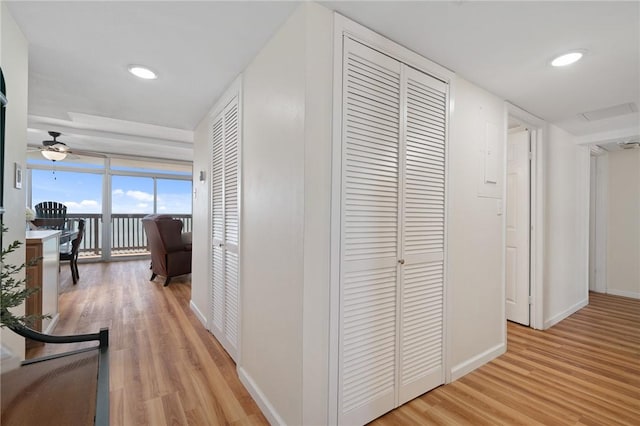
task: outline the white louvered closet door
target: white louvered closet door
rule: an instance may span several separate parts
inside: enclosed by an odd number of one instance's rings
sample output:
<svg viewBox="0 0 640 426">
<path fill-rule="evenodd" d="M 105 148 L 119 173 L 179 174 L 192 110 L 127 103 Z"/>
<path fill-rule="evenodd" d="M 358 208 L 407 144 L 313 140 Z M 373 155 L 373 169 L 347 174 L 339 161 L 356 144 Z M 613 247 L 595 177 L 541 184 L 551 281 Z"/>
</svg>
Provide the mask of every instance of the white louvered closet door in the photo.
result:
<svg viewBox="0 0 640 426">
<path fill-rule="evenodd" d="M 445 84 L 425 74 L 405 66 L 404 71 L 406 116 L 404 138 L 405 163 L 403 185 L 402 249 L 401 288 L 399 336 L 399 405 L 408 401 L 439 385 L 444 383 L 443 344 L 445 209 L 445 149 L 447 88 Z"/>
<path fill-rule="evenodd" d="M 239 183 L 239 137 L 238 102 L 236 96 L 213 121 L 212 143 L 213 147 L 212 158 L 212 227 L 211 300 L 211 318 L 210 329 L 232 358 L 236 361 L 238 336 L 238 260 L 239 212 L 238 205 Z"/>
<path fill-rule="evenodd" d="M 443 383 L 443 351 L 444 211 L 446 85 L 358 42 L 345 38 L 343 64 L 343 122 L 339 361 L 338 400 L 340 424 L 364 424 L 409 400 Z"/>
<path fill-rule="evenodd" d="M 384 414 L 395 406 L 396 380 L 396 295 L 399 246 L 398 198 L 400 118 L 400 63 L 345 37 L 343 65 L 343 131 L 341 273 L 339 405 L 339 423 L 348 425 L 362 423 Z"/>
</svg>

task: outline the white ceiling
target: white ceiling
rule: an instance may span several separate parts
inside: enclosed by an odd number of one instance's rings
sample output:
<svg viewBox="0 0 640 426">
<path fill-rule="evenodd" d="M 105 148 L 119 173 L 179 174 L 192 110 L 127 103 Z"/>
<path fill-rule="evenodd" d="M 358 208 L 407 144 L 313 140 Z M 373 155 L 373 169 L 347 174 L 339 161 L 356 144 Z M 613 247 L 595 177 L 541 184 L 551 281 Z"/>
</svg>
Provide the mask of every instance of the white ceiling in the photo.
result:
<svg viewBox="0 0 640 426">
<path fill-rule="evenodd" d="M 29 42 L 30 75 L 29 84 L 30 143 L 38 143 L 46 130 L 61 130 L 72 148 L 89 150 L 154 152 L 169 158 L 190 158 L 192 131 L 228 84 L 239 74 L 298 4 L 294 2 L 9 2 L 8 7 Z M 450 69 L 470 81 L 589 142 L 640 131 L 638 112 L 590 122 L 578 115 L 630 102 L 640 107 L 640 2 L 518 2 L 425 2 L 332 2 L 321 3 Z M 575 48 L 588 49 L 583 61 L 561 70 L 548 65 L 554 55 Z M 144 64 L 159 72 L 159 80 L 141 81 L 126 73 L 127 64 Z"/>
</svg>

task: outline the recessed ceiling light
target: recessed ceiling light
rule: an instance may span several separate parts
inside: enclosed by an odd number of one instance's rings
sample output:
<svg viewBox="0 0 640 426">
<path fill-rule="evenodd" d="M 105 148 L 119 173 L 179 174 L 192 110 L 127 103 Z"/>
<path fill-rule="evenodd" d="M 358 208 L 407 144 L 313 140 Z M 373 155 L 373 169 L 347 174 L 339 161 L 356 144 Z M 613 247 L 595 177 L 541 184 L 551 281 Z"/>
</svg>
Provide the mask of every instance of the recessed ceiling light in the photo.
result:
<svg viewBox="0 0 640 426">
<path fill-rule="evenodd" d="M 552 66 L 557 67 L 561 67 L 569 65 L 575 63 L 583 57 L 584 53 L 580 51 L 574 51 L 561 55 L 555 58 L 551 63 Z"/>
<path fill-rule="evenodd" d="M 151 70 L 145 67 L 137 65 L 132 65 L 128 67 L 129 72 L 134 75 L 140 78 L 145 79 L 157 79 L 157 74 Z"/>
</svg>

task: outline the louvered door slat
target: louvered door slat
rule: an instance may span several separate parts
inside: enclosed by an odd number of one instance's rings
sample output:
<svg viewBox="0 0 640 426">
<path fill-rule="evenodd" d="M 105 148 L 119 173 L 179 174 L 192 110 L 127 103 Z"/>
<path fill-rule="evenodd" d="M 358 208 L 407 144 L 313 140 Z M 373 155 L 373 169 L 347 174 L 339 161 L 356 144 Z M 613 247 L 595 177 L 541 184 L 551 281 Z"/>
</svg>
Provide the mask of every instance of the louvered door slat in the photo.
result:
<svg viewBox="0 0 640 426">
<path fill-rule="evenodd" d="M 212 281 L 212 288 L 211 297 L 213 326 L 221 331 L 224 327 L 224 304 L 225 288 L 224 265 L 223 257 L 224 253 L 223 249 L 215 245 L 212 249 L 213 253 L 211 277 Z"/>
<path fill-rule="evenodd" d="M 405 145 L 406 149 L 403 231 L 405 265 L 403 269 L 400 335 L 399 404 L 406 402 L 443 382 L 443 352 L 444 236 L 445 214 L 444 192 L 445 176 L 444 150 L 446 127 L 446 91 L 442 84 L 427 76 L 412 69 L 406 69 L 406 96 L 407 121 Z"/>
<path fill-rule="evenodd" d="M 211 306 L 213 327 L 221 329 L 224 323 L 224 260 L 224 252 L 219 246 L 224 240 L 224 222 L 223 211 L 224 207 L 223 198 L 224 142 L 224 122 L 222 116 L 214 121 L 212 132 L 212 177 L 211 181 L 212 205 L 212 242 L 213 246 L 211 264 Z"/>
<path fill-rule="evenodd" d="M 239 224 L 239 113 L 237 96 L 215 117 L 213 127 L 212 174 L 211 178 L 212 192 L 212 230 L 213 234 L 212 267 L 211 316 L 212 320 L 211 331 L 233 359 L 236 358 L 238 335 L 238 258 Z"/>
<path fill-rule="evenodd" d="M 232 244 L 237 246 L 238 242 L 238 138 L 237 103 L 232 103 L 224 113 L 225 141 L 224 153 L 225 158 L 225 240 L 227 245 Z"/>
<path fill-rule="evenodd" d="M 398 187 L 400 116 L 400 63 L 351 40 L 345 39 L 343 108 L 343 185 L 341 298 L 339 420 L 343 424 L 363 423 L 393 408 L 395 397 L 396 335 L 398 224 Z"/>
<path fill-rule="evenodd" d="M 238 319 L 238 256 L 234 253 L 227 252 L 225 268 L 226 272 L 225 291 L 225 317 L 224 330 L 225 336 L 234 349 L 237 347 Z"/>
<path fill-rule="evenodd" d="M 222 116 L 213 124 L 212 153 L 212 177 L 211 181 L 212 189 L 212 234 L 213 240 L 220 242 L 223 240 L 223 203 L 222 199 L 223 195 L 223 151 L 224 147 L 223 122 Z"/>
</svg>

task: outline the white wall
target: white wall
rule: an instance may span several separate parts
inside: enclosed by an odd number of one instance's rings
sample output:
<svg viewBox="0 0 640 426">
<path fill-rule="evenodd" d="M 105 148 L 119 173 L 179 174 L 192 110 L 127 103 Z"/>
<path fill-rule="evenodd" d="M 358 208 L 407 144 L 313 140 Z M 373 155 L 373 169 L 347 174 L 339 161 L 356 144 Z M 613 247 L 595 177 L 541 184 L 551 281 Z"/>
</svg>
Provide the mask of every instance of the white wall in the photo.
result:
<svg viewBox="0 0 640 426">
<path fill-rule="evenodd" d="M 588 256 L 589 168 L 590 156 L 588 147 L 576 145 L 574 136 L 553 125 L 549 125 L 545 148 L 545 250 L 544 305 L 544 328 L 550 327 L 586 305 L 588 301 Z"/>
<path fill-rule="evenodd" d="M 23 189 L 14 189 L 14 163 L 19 163 L 25 171 L 25 164 L 27 131 L 28 65 L 28 43 L 4 3 L 1 3 L 0 32 L 0 64 L 4 73 L 7 90 L 8 105 L 6 112 L 4 175 L 4 205 L 6 212 L 3 217 L 4 224 L 9 228 L 9 232 L 4 235 L 2 244 L 6 247 L 13 240 L 25 241 L 25 194 Z M 18 356 L 24 359 L 24 339 L 2 328 L 1 333 L 2 344 L 10 348 Z M 24 245 L 20 250 L 8 258 L 8 262 L 15 264 L 22 264 L 25 260 Z M 16 310 L 17 315 L 24 315 L 24 307 Z"/>
<path fill-rule="evenodd" d="M 207 114 L 194 131 L 193 172 L 192 229 L 192 266 L 191 307 L 205 327 L 210 314 L 209 309 L 209 300 L 210 266 L 211 261 L 210 254 L 211 236 L 209 220 L 210 216 L 210 203 L 209 188 L 211 184 L 209 128 L 209 118 Z M 199 174 L 203 169 L 206 174 L 204 183 L 199 180 Z"/>
<path fill-rule="evenodd" d="M 609 152 L 608 157 L 609 164 L 608 175 L 608 187 L 607 278 L 607 293 L 629 297 L 640 298 L 640 149 Z"/>
<path fill-rule="evenodd" d="M 302 306 L 304 271 L 304 207 L 305 69 L 304 8 L 298 8 L 263 49 L 244 72 L 243 86 L 244 132 L 242 154 L 242 188 L 243 192 L 241 230 L 242 321 L 240 374 L 250 381 L 250 387 L 264 395 L 271 406 L 269 411 L 281 417 L 275 421 L 291 424 L 302 424 Z"/>
<path fill-rule="evenodd" d="M 241 298 L 242 310 L 239 375 L 270 421 L 291 424 L 325 424 L 327 420 L 328 380 L 330 198 L 331 194 L 332 16 L 331 11 L 310 2 L 301 6 L 278 31 L 242 74 L 243 105 L 241 248 Z M 210 164 L 209 119 L 207 115 L 197 127 L 194 137 L 193 262 L 191 307 L 205 324 L 208 316 L 210 246 L 209 215 Z M 207 170 L 207 181 L 204 185 L 196 179 L 200 170 Z"/>
<path fill-rule="evenodd" d="M 456 379 L 503 352 L 506 344 L 505 319 L 505 304 L 503 278 L 503 216 L 498 214 L 498 204 L 503 201 L 504 157 L 504 105 L 502 100 L 458 77 L 455 84 L 455 108 L 451 116 L 449 147 L 449 164 L 448 285 L 450 298 L 448 305 L 451 309 L 446 326 L 450 333 L 449 359 L 452 379 Z M 484 158 L 486 130 L 487 123 L 497 126 L 501 130 L 496 153 L 499 180 L 496 185 L 484 185 Z"/>
<path fill-rule="evenodd" d="M 333 55 L 333 15 L 329 10 L 311 3 L 306 5 L 305 51 L 306 97 L 305 101 L 304 194 L 304 278 L 303 303 L 303 344 L 302 348 L 303 364 L 302 425 L 322 425 L 328 423 L 327 412 L 329 393 L 329 362 L 330 284 L 331 186 L 332 125 Z"/>
</svg>

